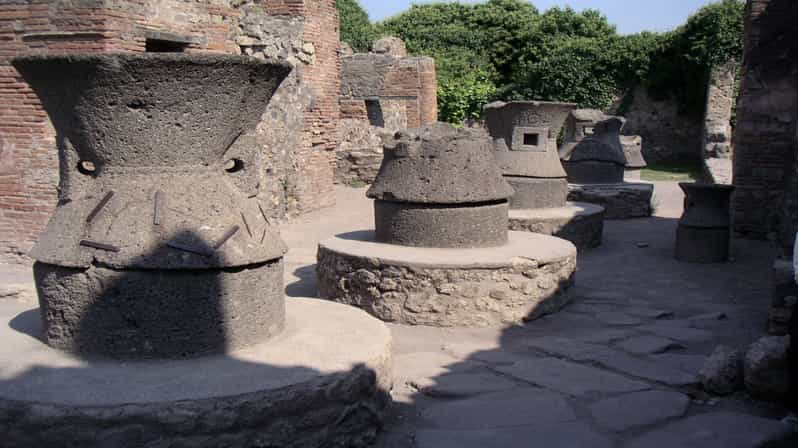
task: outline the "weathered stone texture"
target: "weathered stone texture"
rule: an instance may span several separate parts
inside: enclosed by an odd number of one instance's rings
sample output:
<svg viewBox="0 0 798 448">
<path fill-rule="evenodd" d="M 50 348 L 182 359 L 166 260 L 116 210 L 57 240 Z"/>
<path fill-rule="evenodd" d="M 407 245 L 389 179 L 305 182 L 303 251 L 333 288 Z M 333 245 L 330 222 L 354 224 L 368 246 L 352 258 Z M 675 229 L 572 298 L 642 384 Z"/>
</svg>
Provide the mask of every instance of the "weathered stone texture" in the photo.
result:
<svg viewBox="0 0 798 448">
<path fill-rule="evenodd" d="M 571 242 L 580 250 L 598 247 L 602 244 L 605 211 L 602 207 L 590 204 L 577 204 L 569 203 L 565 207 L 550 209 L 526 210 L 510 210 L 509 225 L 510 230 L 531 232 L 554 236 L 565 239 Z"/>
<path fill-rule="evenodd" d="M 737 62 L 733 60 L 712 68 L 708 85 L 702 140 L 704 168 L 705 173 L 712 182 L 724 184 L 731 184 L 732 133 L 731 122 L 735 98 L 735 85 L 738 66 Z"/>
<path fill-rule="evenodd" d="M 737 106 L 737 122 L 734 139 L 734 182 L 737 188 L 733 202 L 735 230 L 742 235 L 753 238 L 780 239 L 785 250 L 790 252 L 798 224 L 798 170 L 796 123 L 798 96 L 798 79 L 794 76 L 798 66 L 798 30 L 794 25 L 798 19 L 798 3 L 790 0 L 749 0 L 747 8 L 745 46 L 740 91 Z"/>
<path fill-rule="evenodd" d="M 746 352 L 744 362 L 744 380 L 746 388 L 753 396 L 770 401 L 786 401 L 791 391 L 791 380 L 788 368 L 788 359 L 791 341 L 789 336 L 772 336 L 761 339 L 750 345 Z"/>
<path fill-rule="evenodd" d="M 329 250 L 322 245 L 319 247 L 317 268 L 320 296 L 359 307 L 387 322 L 448 327 L 482 327 L 518 324 L 558 311 L 567 303 L 576 265 L 576 257 L 541 265 L 528 259 L 519 259 L 510 267 L 464 269 L 454 268 L 402 267 L 364 257 L 353 256 Z"/>
<path fill-rule="evenodd" d="M 426 57 L 408 57 L 404 44 L 399 38 L 387 37 L 374 42 L 372 53 L 346 55 L 342 57 L 342 78 L 340 102 L 342 120 L 340 126 L 341 142 L 337 150 L 336 182 L 347 184 L 371 183 L 381 161 L 370 156 L 382 154 L 382 147 L 377 137 L 382 134 L 388 134 L 404 129 L 421 127 L 437 122 L 437 84 L 434 59 Z"/>
<path fill-rule="evenodd" d="M 798 286 L 795 281 L 794 267 L 791 259 L 787 258 L 779 258 L 774 263 L 773 267 L 771 308 L 769 314 L 769 322 L 768 331 L 771 335 L 778 336 L 783 336 L 788 334 L 792 318 L 794 313 L 798 312 Z"/>
<path fill-rule="evenodd" d="M 623 133 L 642 137 L 642 152 L 645 159 L 648 163 L 665 162 L 699 162 L 701 155 L 701 120 L 681 113 L 675 100 L 656 100 L 651 97 L 644 86 L 639 86 L 632 92 L 633 100 L 629 109 L 624 115 L 627 122 Z"/>
<path fill-rule="evenodd" d="M 340 80 L 338 50 L 338 17 L 334 0 L 266 0 L 252 4 L 230 0 L 192 2 L 173 0 L 98 0 L 56 1 L 21 0 L 0 3 L 0 158 L 0 260 L 21 262 L 45 224 L 56 202 L 57 164 L 53 129 L 37 98 L 9 64 L 10 58 L 28 53 L 84 53 L 118 51 L 144 52 L 148 39 L 171 42 L 172 51 L 246 53 L 260 57 L 269 56 L 288 59 L 301 68 L 280 89 L 262 124 L 264 158 L 269 161 L 264 173 L 263 190 L 270 190 L 274 218 L 332 205 L 333 150 L 337 147 L 338 94 Z"/>
<path fill-rule="evenodd" d="M 605 210 L 605 218 L 610 220 L 648 217 L 652 215 L 653 209 L 652 202 L 654 198 L 654 185 L 642 183 L 620 183 L 616 184 L 569 184 L 568 200 L 574 202 L 584 202 L 602 206 Z"/>
<path fill-rule="evenodd" d="M 719 346 L 706 361 L 699 373 L 700 378 L 703 388 L 708 392 L 719 395 L 728 395 L 742 388 L 743 386 L 743 352 L 724 346 Z"/>
</svg>

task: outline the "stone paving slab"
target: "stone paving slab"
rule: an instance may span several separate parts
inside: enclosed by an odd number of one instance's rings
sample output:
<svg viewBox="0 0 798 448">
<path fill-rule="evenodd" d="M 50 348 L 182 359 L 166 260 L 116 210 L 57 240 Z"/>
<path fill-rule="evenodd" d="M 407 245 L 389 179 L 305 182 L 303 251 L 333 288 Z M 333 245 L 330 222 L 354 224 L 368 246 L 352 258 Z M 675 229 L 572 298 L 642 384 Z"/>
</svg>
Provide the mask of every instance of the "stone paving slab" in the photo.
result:
<svg viewBox="0 0 798 448">
<path fill-rule="evenodd" d="M 652 425 L 664 420 L 683 416 L 687 410 L 690 401 L 688 397 L 681 393 L 670 391 L 643 391 L 610 398 L 599 401 L 590 406 L 589 410 L 595 422 L 600 426 L 609 430 L 620 432 L 639 427 Z"/>
<path fill-rule="evenodd" d="M 684 348 L 682 345 L 677 343 L 670 339 L 657 336 L 648 335 L 644 336 L 637 336 L 622 341 L 617 344 L 620 348 L 630 353 L 644 355 L 662 353 L 672 349 Z"/>
<path fill-rule="evenodd" d="M 654 324 L 638 327 L 639 329 L 659 336 L 668 338 L 683 342 L 698 342 L 707 341 L 713 339 L 714 334 L 710 331 L 700 329 L 688 328 L 687 326 L 683 326 L 672 324 L 665 324 L 658 322 Z"/>
<path fill-rule="evenodd" d="M 614 352 L 604 353 L 599 356 L 595 361 L 603 366 L 628 375 L 662 383 L 672 386 L 685 386 L 697 384 L 699 381 L 697 374 L 689 373 L 662 365 L 647 359 L 642 359 L 631 356 L 621 352 Z"/>
<path fill-rule="evenodd" d="M 421 392 L 428 396 L 446 398 L 460 398 L 493 392 L 497 392 L 518 387 L 516 383 L 506 378 L 490 373 L 455 373 L 438 376 L 434 380 L 434 384 L 422 388 Z"/>
<path fill-rule="evenodd" d="M 561 395 L 537 388 L 524 388 L 491 394 L 475 398 L 452 401 L 444 401 L 428 407 L 421 412 L 422 419 L 433 428 L 442 429 L 473 430 L 507 428 L 529 425 L 551 424 L 576 420 L 576 413 Z"/>
<path fill-rule="evenodd" d="M 648 384 L 597 368 L 582 365 L 554 358 L 542 358 L 540 359 L 532 359 L 509 366 L 500 366 L 495 369 L 501 372 L 548 389 L 575 396 L 582 396 L 594 392 L 612 393 L 617 392 L 629 392 L 645 390 L 651 388 Z"/>
<path fill-rule="evenodd" d="M 610 440 L 599 434 L 584 423 L 573 422 L 550 425 L 530 426 L 509 429 L 461 431 L 439 430 L 423 430 L 416 433 L 416 448 L 609 448 L 613 446 Z"/>
<path fill-rule="evenodd" d="M 733 413 L 719 412 L 699 415 L 672 423 L 662 428 L 651 431 L 631 441 L 625 448 L 750 448 L 761 447 L 767 442 L 784 438 L 788 432 L 788 427 L 777 420 L 773 420 Z"/>
<path fill-rule="evenodd" d="M 634 326 L 644 324 L 646 320 L 623 312 L 614 311 L 612 312 L 601 312 L 596 314 L 596 318 L 603 323 L 612 326 Z"/>
</svg>

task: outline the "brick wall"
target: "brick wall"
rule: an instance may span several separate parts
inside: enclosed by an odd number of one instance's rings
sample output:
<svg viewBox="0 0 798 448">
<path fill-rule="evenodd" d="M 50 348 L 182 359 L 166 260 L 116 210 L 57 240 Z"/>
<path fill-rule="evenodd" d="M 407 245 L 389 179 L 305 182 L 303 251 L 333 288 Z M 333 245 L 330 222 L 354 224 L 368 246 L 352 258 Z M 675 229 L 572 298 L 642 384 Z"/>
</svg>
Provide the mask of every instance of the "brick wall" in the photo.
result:
<svg viewBox="0 0 798 448">
<path fill-rule="evenodd" d="M 118 51 L 145 52 L 147 39 L 160 39 L 180 43 L 188 51 L 240 53 L 243 49 L 238 44 L 241 8 L 231 6 L 231 0 L 1 0 L 0 5 L 0 261 L 21 261 L 45 225 L 56 202 L 56 188 L 58 179 L 54 132 L 35 95 L 8 63 L 15 56 L 32 52 L 51 53 Z M 332 183 L 337 120 L 340 65 L 338 55 L 338 19 L 333 0 L 259 0 L 252 3 L 273 16 L 300 17 L 304 23 L 303 40 L 315 48 L 315 56 L 302 64 L 299 82 L 308 84 L 314 99 L 306 109 L 289 119 L 302 123 L 302 131 L 295 146 L 280 148 L 287 155 L 271 163 L 293 166 L 276 169 L 284 177 L 271 179 L 275 193 L 275 206 L 283 215 L 303 212 L 330 205 L 334 202 Z"/>
<path fill-rule="evenodd" d="M 741 90 L 738 102 L 734 155 L 734 182 L 737 187 L 733 201 L 734 223 L 736 231 L 746 237 L 776 239 L 780 237 L 786 249 L 790 247 L 798 220 L 798 168 L 796 164 L 796 119 L 798 115 L 798 54 L 798 3 L 791 0 L 749 0 L 747 5 L 746 34 Z"/>
</svg>

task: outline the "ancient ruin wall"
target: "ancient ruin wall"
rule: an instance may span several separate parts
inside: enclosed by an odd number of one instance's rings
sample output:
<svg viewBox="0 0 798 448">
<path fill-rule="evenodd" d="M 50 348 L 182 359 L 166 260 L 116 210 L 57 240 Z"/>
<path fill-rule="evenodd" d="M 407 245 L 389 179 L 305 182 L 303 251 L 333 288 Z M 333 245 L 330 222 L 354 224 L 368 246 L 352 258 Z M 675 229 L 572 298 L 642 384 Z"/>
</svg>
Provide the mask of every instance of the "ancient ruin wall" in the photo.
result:
<svg viewBox="0 0 798 448">
<path fill-rule="evenodd" d="M 732 60 L 724 64 L 715 67 L 711 70 L 708 85 L 702 139 L 702 157 L 705 174 L 713 183 L 730 184 L 732 179 L 731 165 L 732 149 L 732 132 L 731 121 L 734 107 L 736 75 L 739 66 L 736 61 Z"/>
<path fill-rule="evenodd" d="M 382 136 L 391 134 L 401 129 L 418 128 L 437 122 L 437 82 L 434 59 L 426 57 L 406 57 L 403 43 L 395 38 L 387 38 L 390 44 L 397 40 L 401 47 L 399 51 L 348 55 L 342 58 L 342 77 L 340 98 L 341 118 L 339 125 L 340 145 L 337 150 L 336 182 L 353 185 L 371 182 L 378 171 L 382 158 Z M 375 48 L 381 44 L 381 40 L 375 43 Z"/>
<path fill-rule="evenodd" d="M 642 137 L 643 147 L 643 156 L 648 163 L 671 162 L 698 162 L 701 157 L 701 131 L 702 123 L 701 119 L 686 115 L 680 112 L 678 105 L 675 100 L 665 100 L 661 101 L 651 98 L 644 86 L 639 86 L 632 92 L 633 98 L 630 107 L 623 115 L 627 120 L 623 133 L 627 135 L 638 135 Z M 611 114 L 618 115 L 617 110 L 610 110 Z"/>
<path fill-rule="evenodd" d="M 796 163 L 796 119 L 798 115 L 798 79 L 794 76 L 798 68 L 798 30 L 794 25 L 798 20 L 798 3 L 791 0 L 749 0 L 747 7 L 745 51 L 740 94 L 737 105 L 737 126 L 735 131 L 734 178 L 737 189 L 733 200 L 734 224 L 736 232 L 751 238 L 782 238 L 785 248 L 789 247 L 798 224 L 798 167 Z"/>
<path fill-rule="evenodd" d="M 267 167 L 261 188 L 270 189 L 277 217 L 304 212 L 331 205 L 334 201 L 333 184 L 334 150 L 337 146 L 338 101 L 340 65 L 338 54 L 338 17 L 334 0 L 208 0 L 192 2 L 180 0 L 9 0 L 0 2 L 0 261 L 21 261 L 45 224 L 56 202 L 57 166 L 54 132 L 37 98 L 9 64 L 9 60 L 18 55 L 31 52 L 66 53 L 113 51 L 147 51 L 147 41 L 168 44 L 167 50 L 240 53 L 255 47 L 259 40 L 243 33 L 247 24 L 268 25 L 257 28 L 268 44 L 247 53 L 257 56 L 280 56 L 293 62 L 299 69 L 281 88 L 260 127 Z"/>
</svg>

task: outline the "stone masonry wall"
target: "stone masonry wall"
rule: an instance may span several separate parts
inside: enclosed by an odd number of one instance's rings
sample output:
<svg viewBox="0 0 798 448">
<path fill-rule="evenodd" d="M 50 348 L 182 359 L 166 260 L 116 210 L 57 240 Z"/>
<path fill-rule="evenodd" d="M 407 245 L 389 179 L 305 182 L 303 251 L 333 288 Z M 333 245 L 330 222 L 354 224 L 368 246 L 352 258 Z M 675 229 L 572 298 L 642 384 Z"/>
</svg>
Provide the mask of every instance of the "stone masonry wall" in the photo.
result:
<svg viewBox="0 0 798 448">
<path fill-rule="evenodd" d="M 337 149 L 336 183 L 351 184 L 370 183 L 378 171 L 382 158 L 381 136 L 401 129 L 422 127 L 437 121 L 437 82 L 434 59 L 426 57 L 405 57 L 403 43 L 395 38 L 387 38 L 391 44 L 401 46 L 401 51 L 347 55 L 342 58 L 341 92 L 339 100 L 342 118 L 339 125 L 341 143 Z M 382 40 L 375 43 L 375 48 L 381 46 Z"/>
<path fill-rule="evenodd" d="M 651 98 L 644 87 L 639 86 L 632 92 L 633 98 L 632 103 L 628 110 L 623 115 L 627 121 L 623 131 L 624 135 L 638 135 L 642 137 L 642 149 L 645 160 L 649 163 L 674 162 L 698 162 L 701 158 L 701 133 L 702 123 L 700 118 L 691 117 L 681 113 L 675 101 L 670 100 L 658 101 Z M 613 115 L 617 115 L 617 111 L 613 109 L 608 112 Z"/>
<path fill-rule="evenodd" d="M 333 184 L 334 150 L 337 146 L 338 100 L 340 65 L 338 54 L 338 17 L 333 0 L 3 0 L 0 4 L 0 262 L 21 261 L 45 225 L 56 201 L 57 167 L 54 132 L 35 95 L 8 63 L 14 56 L 30 53 L 64 53 L 118 51 L 146 51 L 148 39 L 172 42 L 186 51 L 245 52 L 258 56 L 284 57 L 299 68 L 283 85 L 261 124 L 260 143 L 269 162 L 261 187 L 271 189 L 275 217 L 304 212 L 330 205 L 334 202 Z M 254 22 L 270 36 L 272 47 L 264 46 L 253 51 L 256 42 L 245 33 Z"/>
<path fill-rule="evenodd" d="M 737 126 L 735 131 L 734 172 L 736 190 L 733 200 L 734 229 L 744 237 L 780 239 L 788 252 L 798 226 L 798 169 L 796 157 L 796 119 L 798 115 L 798 30 L 798 3 L 791 0 L 749 0 L 747 8 L 745 47 L 740 96 L 737 105 Z"/>
<path fill-rule="evenodd" d="M 737 62 L 732 60 L 725 64 L 715 67 L 711 71 L 708 86 L 702 140 L 704 171 L 709 180 L 715 183 L 726 184 L 731 184 L 732 178 L 732 132 L 731 121 L 734 107 L 736 75 L 738 68 Z"/>
</svg>

